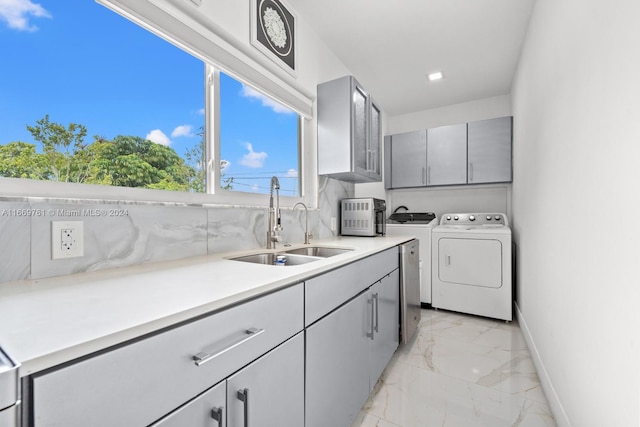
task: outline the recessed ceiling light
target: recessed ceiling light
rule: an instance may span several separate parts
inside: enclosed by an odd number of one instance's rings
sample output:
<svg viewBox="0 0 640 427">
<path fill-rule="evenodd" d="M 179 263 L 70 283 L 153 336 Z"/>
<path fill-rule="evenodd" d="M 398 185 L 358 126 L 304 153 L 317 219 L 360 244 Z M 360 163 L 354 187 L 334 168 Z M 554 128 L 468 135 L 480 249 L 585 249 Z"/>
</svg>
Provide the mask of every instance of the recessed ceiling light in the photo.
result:
<svg viewBox="0 0 640 427">
<path fill-rule="evenodd" d="M 440 71 L 436 71 L 438 72 L 434 72 L 427 75 L 429 81 L 435 81 L 443 79 L 444 77 L 443 73 Z"/>
</svg>

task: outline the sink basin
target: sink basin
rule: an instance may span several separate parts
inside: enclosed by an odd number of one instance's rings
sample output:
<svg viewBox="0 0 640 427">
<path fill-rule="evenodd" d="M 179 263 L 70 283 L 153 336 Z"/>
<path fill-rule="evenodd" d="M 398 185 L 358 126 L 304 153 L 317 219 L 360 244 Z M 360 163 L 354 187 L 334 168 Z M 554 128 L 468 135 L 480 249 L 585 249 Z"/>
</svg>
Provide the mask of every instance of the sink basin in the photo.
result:
<svg viewBox="0 0 640 427">
<path fill-rule="evenodd" d="M 270 253 L 262 253 L 254 254 L 232 258 L 230 260 L 268 265 L 289 266 L 301 265 L 323 259 L 323 257 L 315 256 L 308 256 L 285 253 Z M 285 256 L 285 263 L 276 263 L 276 256 Z"/>
<path fill-rule="evenodd" d="M 352 251 L 354 249 L 343 248 L 327 247 L 313 246 L 304 247 L 285 251 L 286 254 L 293 254 L 325 258 L 341 254 Z"/>
</svg>

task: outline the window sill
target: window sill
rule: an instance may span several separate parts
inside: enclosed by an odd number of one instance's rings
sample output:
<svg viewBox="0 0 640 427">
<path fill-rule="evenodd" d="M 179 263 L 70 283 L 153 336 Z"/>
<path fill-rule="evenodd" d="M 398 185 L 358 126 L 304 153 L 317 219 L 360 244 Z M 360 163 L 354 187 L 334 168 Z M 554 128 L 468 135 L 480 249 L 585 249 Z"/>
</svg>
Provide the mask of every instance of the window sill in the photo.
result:
<svg viewBox="0 0 640 427">
<path fill-rule="evenodd" d="M 190 193 L 137 188 L 117 187 L 87 184 L 65 183 L 0 177 L 0 199 L 27 201 L 45 201 L 103 203 L 140 204 L 166 206 L 231 206 L 254 207 L 268 207 L 270 195 L 262 194 L 224 192 L 219 194 Z M 315 207 L 316 203 L 300 197 L 280 196 L 280 203 L 282 207 L 292 207 L 295 203 L 303 201 L 311 207 Z"/>
</svg>

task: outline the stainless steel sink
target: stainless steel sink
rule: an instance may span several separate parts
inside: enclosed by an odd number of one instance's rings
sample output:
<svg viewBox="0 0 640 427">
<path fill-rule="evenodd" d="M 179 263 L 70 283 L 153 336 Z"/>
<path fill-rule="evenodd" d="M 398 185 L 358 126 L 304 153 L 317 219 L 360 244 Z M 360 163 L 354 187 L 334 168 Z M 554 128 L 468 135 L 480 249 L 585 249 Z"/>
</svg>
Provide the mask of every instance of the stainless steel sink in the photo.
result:
<svg viewBox="0 0 640 427">
<path fill-rule="evenodd" d="M 324 257 L 299 255 L 286 253 L 274 253 L 271 252 L 267 253 L 262 253 L 254 254 L 232 258 L 228 258 L 232 260 L 253 263 L 268 265 L 285 266 L 291 266 L 300 265 L 324 259 Z M 279 263 L 277 257 L 284 257 L 284 260 L 280 258 Z"/>
<path fill-rule="evenodd" d="M 327 247 L 315 246 L 307 246 L 309 247 L 304 247 L 285 251 L 286 254 L 293 254 L 325 258 L 341 254 L 348 252 L 353 251 L 353 249 L 343 248 Z"/>
</svg>

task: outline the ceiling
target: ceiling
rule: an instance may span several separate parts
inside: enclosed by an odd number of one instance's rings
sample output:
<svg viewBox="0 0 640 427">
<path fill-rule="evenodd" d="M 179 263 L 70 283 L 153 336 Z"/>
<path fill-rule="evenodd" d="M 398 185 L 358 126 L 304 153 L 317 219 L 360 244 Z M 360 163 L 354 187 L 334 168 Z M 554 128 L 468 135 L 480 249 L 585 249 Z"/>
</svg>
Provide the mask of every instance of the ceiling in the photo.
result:
<svg viewBox="0 0 640 427">
<path fill-rule="evenodd" d="M 395 116 L 485 98 L 509 94 L 518 59 L 527 28 L 534 0 L 402 0 L 398 1 L 378 0 L 288 0 L 292 8 L 306 24 L 311 26 L 390 116 Z M 443 71 L 445 79 L 429 83 L 425 75 L 435 71 Z"/>
</svg>

